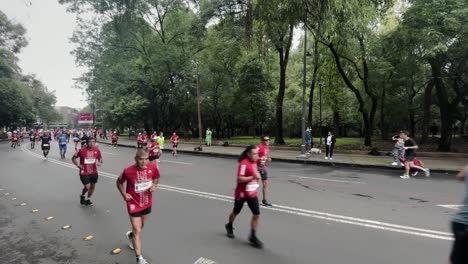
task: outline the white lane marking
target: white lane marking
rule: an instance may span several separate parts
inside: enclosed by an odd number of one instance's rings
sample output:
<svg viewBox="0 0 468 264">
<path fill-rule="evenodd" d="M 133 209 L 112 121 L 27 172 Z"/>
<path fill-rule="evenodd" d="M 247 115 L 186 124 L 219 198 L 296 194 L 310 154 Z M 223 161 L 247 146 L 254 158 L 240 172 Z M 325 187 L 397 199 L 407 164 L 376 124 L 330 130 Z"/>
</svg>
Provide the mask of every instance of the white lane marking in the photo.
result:
<svg viewBox="0 0 468 264">
<path fill-rule="evenodd" d="M 274 204 L 274 207 L 264 207 L 264 209 L 291 214 L 294 215 L 303 216 L 336 222 L 371 228 L 380 230 L 389 231 L 411 235 L 443 240 L 451 241 L 453 238 L 451 233 L 419 228 L 388 223 L 372 220 L 358 218 L 304 209 L 280 205 Z M 233 197 L 218 194 L 199 191 L 160 184 L 159 189 L 186 194 L 194 196 L 233 203 Z M 57 160 L 49 159 L 50 162 L 74 169 L 76 169 L 76 167 L 70 164 Z M 104 177 L 115 179 L 119 176 L 102 171 L 98 173 Z M 41 155 L 31 152 L 25 148 L 24 150 L 37 157 L 42 159 Z"/>
<path fill-rule="evenodd" d="M 193 165 L 193 163 L 180 162 L 176 161 L 162 160 L 161 161 L 161 162 L 165 162 L 178 164 L 187 165 Z"/>
<path fill-rule="evenodd" d="M 303 179 L 308 179 L 322 181 L 336 182 L 341 183 L 359 184 L 368 184 L 365 182 L 350 181 L 338 180 L 329 179 L 319 178 L 305 176 L 295 175 L 286 175 L 289 177 L 293 177 Z"/>
<path fill-rule="evenodd" d="M 464 205 L 454 204 L 448 204 L 444 205 L 438 205 L 436 206 L 452 209 L 457 210 L 463 206 Z"/>
<path fill-rule="evenodd" d="M 202 257 L 199 258 L 199 259 L 194 262 L 194 264 L 216 264 L 216 262 L 206 258 Z"/>
</svg>

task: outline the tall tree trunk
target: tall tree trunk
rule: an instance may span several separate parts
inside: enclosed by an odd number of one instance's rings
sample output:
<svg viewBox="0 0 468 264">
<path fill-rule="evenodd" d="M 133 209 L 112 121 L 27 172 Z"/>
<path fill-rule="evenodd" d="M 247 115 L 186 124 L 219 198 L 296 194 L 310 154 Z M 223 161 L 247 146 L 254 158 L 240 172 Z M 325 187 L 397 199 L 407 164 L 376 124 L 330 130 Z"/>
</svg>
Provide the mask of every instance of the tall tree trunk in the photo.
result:
<svg viewBox="0 0 468 264">
<path fill-rule="evenodd" d="M 425 89 L 424 98 L 423 110 L 422 131 L 422 135 L 421 139 L 420 144 L 425 144 L 428 140 L 428 136 L 430 131 L 431 123 L 431 113 L 432 97 L 432 93 L 434 85 L 434 81 L 432 78 L 428 83 Z"/>
<path fill-rule="evenodd" d="M 318 43 L 318 39 L 319 38 L 315 37 L 314 42 L 314 61 L 313 76 L 310 88 L 309 100 L 308 117 L 307 121 L 309 126 L 312 126 L 313 112 L 313 103 L 315 86 L 317 81 L 317 75 L 319 67 L 319 60 Z M 319 29 L 320 31 L 320 26 Z"/>
<path fill-rule="evenodd" d="M 335 111 L 333 111 L 333 120 L 334 126 L 333 131 L 334 129 L 334 134 L 340 137 L 342 136 L 340 128 L 341 120 L 341 118 L 339 112 Z"/>
<path fill-rule="evenodd" d="M 382 93 L 380 107 L 380 124 L 381 136 L 382 140 L 388 139 L 387 138 L 387 133 L 385 123 L 385 106 L 386 88 L 385 83 L 382 83 Z"/>
<path fill-rule="evenodd" d="M 430 61 L 432 73 L 432 77 L 434 80 L 436 90 L 436 94 L 438 99 L 441 119 L 441 136 L 438 148 L 439 151 L 451 151 L 452 143 L 452 134 L 453 117 L 450 111 L 451 108 L 448 99 L 448 95 L 443 83 L 442 76 L 441 64 L 436 58 Z"/>
</svg>

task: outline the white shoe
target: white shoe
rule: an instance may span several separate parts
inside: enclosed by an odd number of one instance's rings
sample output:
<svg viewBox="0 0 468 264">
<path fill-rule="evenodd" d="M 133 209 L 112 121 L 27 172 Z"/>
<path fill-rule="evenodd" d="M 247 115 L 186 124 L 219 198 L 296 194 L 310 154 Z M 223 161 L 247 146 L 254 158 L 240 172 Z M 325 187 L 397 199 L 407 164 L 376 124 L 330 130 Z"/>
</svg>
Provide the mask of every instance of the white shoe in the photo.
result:
<svg viewBox="0 0 468 264">
<path fill-rule="evenodd" d="M 329 160 L 333 160 L 334 159 L 330 157 Z"/>
<path fill-rule="evenodd" d="M 397 166 L 399 164 L 397 162 L 393 162 L 392 165 L 393 166 Z"/>
<path fill-rule="evenodd" d="M 403 167 L 406 166 L 402 163 L 399 164 Z"/>
<path fill-rule="evenodd" d="M 417 176 L 419 172 L 417 171 L 416 171 L 410 175 L 413 177 Z"/>
<path fill-rule="evenodd" d="M 430 169 L 426 169 L 425 171 L 425 175 L 426 177 L 430 177 Z"/>
<path fill-rule="evenodd" d="M 326 157 L 325 156 L 325 160 L 328 160 L 330 158 Z"/>
<path fill-rule="evenodd" d="M 143 256 L 140 255 L 137 259 L 137 264 L 149 264 L 149 262 L 144 259 Z"/>
<path fill-rule="evenodd" d="M 410 176 L 406 175 L 402 175 L 401 177 L 400 175 L 400 178 L 405 179 L 410 179 Z"/>
<path fill-rule="evenodd" d="M 129 248 L 133 249 L 132 250 L 134 249 L 133 244 L 132 235 L 133 235 L 132 231 L 128 231 L 126 234 L 126 236 L 128 240 L 128 244 Z"/>
</svg>

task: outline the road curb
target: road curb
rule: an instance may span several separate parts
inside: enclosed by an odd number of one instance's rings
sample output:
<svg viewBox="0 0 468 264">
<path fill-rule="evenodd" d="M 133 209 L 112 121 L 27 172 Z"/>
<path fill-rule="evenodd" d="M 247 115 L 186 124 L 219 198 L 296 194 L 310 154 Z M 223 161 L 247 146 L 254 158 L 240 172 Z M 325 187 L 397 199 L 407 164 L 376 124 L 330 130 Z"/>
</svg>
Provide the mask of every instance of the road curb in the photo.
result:
<svg viewBox="0 0 468 264">
<path fill-rule="evenodd" d="M 370 164 L 360 164 L 352 163 L 337 161 L 326 161 L 316 160 L 298 159 L 278 158 L 274 158 L 275 161 L 290 163 L 301 164 L 315 165 L 324 166 L 339 167 L 362 168 L 371 168 L 376 169 L 397 171 L 397 170 L 401 171 L 403 169 L 399 166 L 393 166 Z M 182 150 L 178 150 L 179 153 L 185 153 L 202 156 L 206 156 L 228 158 L 235 158 L 239 157 L 239 155 L 227 153 L 218 153 L 198 151 Z M 448 174 L 458 173 L 458 170 L 442 169 L 434 168 L 436 169 L 431 169 L 431 172 L 440 173 L 450 173 Z M 128 145 L 120 144 L 116 146 L 136 149 L 136 147 Z M 96 141 L 101 144 L 111 145 L 111 143 L 99 141 Z M 163 149 L 164 152 L 170 152 L 170 149 Z"/>
</svg>

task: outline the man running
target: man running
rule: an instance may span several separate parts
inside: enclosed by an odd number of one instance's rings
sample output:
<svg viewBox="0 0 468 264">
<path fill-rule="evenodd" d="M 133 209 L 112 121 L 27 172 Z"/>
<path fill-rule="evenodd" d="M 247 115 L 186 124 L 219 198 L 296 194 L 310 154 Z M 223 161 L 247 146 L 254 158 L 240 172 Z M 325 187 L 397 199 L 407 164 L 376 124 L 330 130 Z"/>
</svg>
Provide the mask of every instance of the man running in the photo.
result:
<svg viewBox="0 0 468 264">
<path fill-rule="evenodd" d="M 18 142 L 18 135 L 16 130 L 14 131 L 13 132 L 11 136 L 11 148 L 16 148 L 17 145 L 19 145 Z"/>
<path fill-rule="evenodd" d="M 24 130 L 21 130 L 20 133 L 19 137 L 20 139 L 18 143 L 18 147 L 20 145 L 20 141 L 22 143 L 24 139 Z"/>
<path fill-rule="evenodd" d="M 410 179 L 409 173 L 411 168 L 415 168 L 421 170 L 425 172 L 426 177 L 430 177 L 430 171 L 428 168 L 424 168 L 420 166 L 415 165 L 413 161 L 415 159 L 416 155 L 416 149 L 418 149 L 418 145 L 416 143 L 413 139 L 409 137 L 409 133 L 406 131 L 401 131 L 399 136 L 404 140 L 404 145 L 403 149 L 405 150 L 405 171 L 404 175 L 400 176 L 400 178 L 405 179 Z"/>
<path fill-rule="evenodd" d="M 137 264 L 145 264 L 149 263 L 142 257 L 141 233 L 151 211 L 152 203 L 152 194 L 156 191 L 160 175 L 158 168 L 153 164 L 148 162 L 148 153 L 142 149 L 136 151 L 135 164 L 125 168 L 116 183 L 118 189 L 123 198 L 126 203 L 128 212 L 130 216 L 130 221 L 132 226 L 132 230 L 126 233 L 127 238 L 131 241 L 130 247 L 134 250 Z M 124 184 L 126 181 L 126 188 L 124 188 Z"/>
<path fill-rule="evenodd" d="M 153 137 L 149 146 L 148 145 L 149 157 L 149 161 L 154 164 L 155 164 L 158 169 L 159 169 L 159 164 L 160 160 L 159 159 L 161 151 L 159 145 L 158 140 L 157 142 L 157 137 Z"/>
<path fill-rule="evenodd" d="M 177 132 L 174 132 L 170 139 L 173 147 L 172 154 L 173 156 L 177 156 L 177 148 L 179 143 L 180 137 L 175 133 Z"/>
<path fill-rule="evenodd" d="M 78 132 L 78 131 L 75 130 L 72 135 L 74 144 L 75 144 L 75 151 L 79 150 L 78 149 L 78 143 L 80 140 L 80 136 Z"/>
<path fill-rule="evenodd" d="M 94 204 L 89 200 L 93 194 L 95 190 L 95 186 L 98 181 L 98 177 L 97 164 L 98 166 L 102 165 L 103 161 L 101 153 L 99 149 L 95 147 L 95 139 L 92 137 L 87 137 L 86 147 L 82 148 L 75 153 L 72 159 L 73 163 L 79 168 L 80 179 L 83 185 L 83 189 L 80 198 L 80 204 L 86 206 L 91 206 Z M 85 201 L 85 195 L 87 192 L 87 198 Z"/>
<path fill-rule="evenodd" d="M 34 130 L 31 129 L 29 133 L 30 142 L 30 146 L 32 150 L 33 149 L 35 148 L 36 134 L 34 131 Z"/>
<path fill-rule="evenodd" d="M 259 221 L 260 211 L 258 197 L 259 180 L 262 179 L 257 168 L 258 154 L 258 148 L 252 145 L 246 148 L 242 153 L 239 159 L 239 164 L 237 174 L 237 185 L 235 191 L 235 199 L 233 211 L 230 213 L 228 222 L 225 226 L 228 238 L 234 238 L 233 227 L 233 223 L 237 216 L 241 211 L 244 204 L 246 201 L 252 213 L 251 226 L 251 233 L 249 237 L 249 242 L 254 246 L 258 248 L 263 248 L 263 243 L 256 237 L 256 232 Z"/>
<path fill-rule="evenodd" d="M 118 136 L 117 131 L 114 131 L 111 136 L 112 145 L 115 149 L 117 147 L 118 141 Z"/>
<path fill-rule="evenodd" d="M 50 150 L 50 144 L 52 140 L 52 137 L 49 131 L 45 131 L 41 137 L 39 139 L 41 143 L 41 148 L 43 152 L 44 158 L 44 159 L 48 159 L 48 155 Z"/>
<path fill-rule="evenodd" d="M 257 162 L 258 168 L 259 171 L 261 176 L 263 189 L 263 199 L 262 201 L 263 205 L 268 206 L 272 206 L 272 204 L 268 202 L 267 198 L 269 193 L 268 192 L 268 174 L 266 165 L 266 161 L 271 162 L 271 159 L 269 153 L 270 149 L 269 146 L 270 142 L 268 136 L 262 136 L 261 139 L 261 143 L 257 146 L 258 150 L 258 154 L 259 158 Z"/>
<path fill-rule="evenodd" d="M 468 200 L 468 165 L 457 174 L 457 180 L 464 181 L 465 189 L 464 199 L 462 207 L 460 208 L 453 218 L 452 223 L 452 228 L 454 235 L 455 240 L 453 244 L 452 251 L 450 256 L 450 260 L 451 264 L 464 264 L 468 263 Z"/>
<path fill-rule="evenodd" d="M 57 141 L 58 141 L 61 158 L 61 159 L 65 159 L 65 154 L 67 150 L 67 146 L 68 136 L 65 131 L 60 131 L 57 137 Z"/>
<path fill-rule="evenodd" d="M 161 151 L 161 155 L 162 154 L 162 150 L 164 149 L 165 140 L 163 132 L 161 131 L 157 141 L 158 141 Z"/>
</svg>

